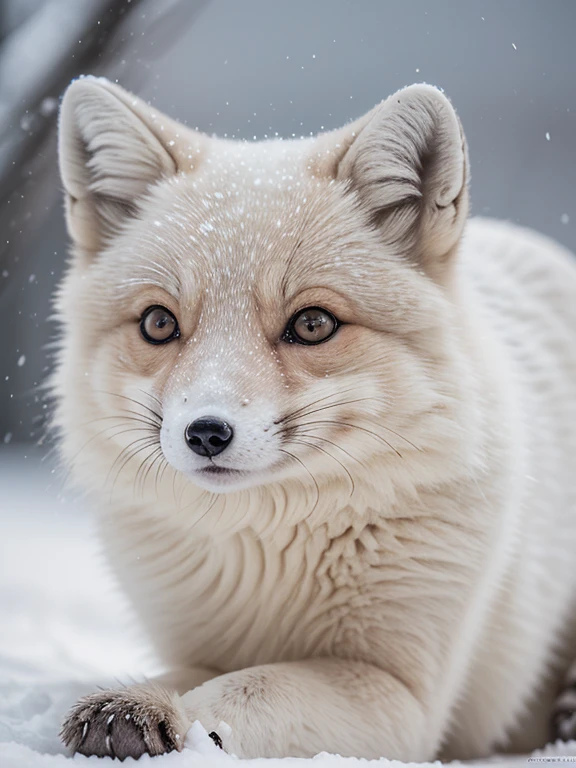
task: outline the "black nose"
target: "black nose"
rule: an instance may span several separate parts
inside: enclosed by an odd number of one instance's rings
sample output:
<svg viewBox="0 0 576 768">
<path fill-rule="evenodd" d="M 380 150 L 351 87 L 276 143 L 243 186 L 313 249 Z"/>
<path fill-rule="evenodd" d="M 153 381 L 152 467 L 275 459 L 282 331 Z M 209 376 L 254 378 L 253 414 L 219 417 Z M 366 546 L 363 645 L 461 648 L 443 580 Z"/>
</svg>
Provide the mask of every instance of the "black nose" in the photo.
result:
<svg viewBox="0 0 576 768">
<path fill-rule="evenodd" d="M 224 451 L 233 439 L 233 430 L 231 426 L 225 422 L 215 417 L 207 416 L 198 419 L 188 425 L 185 431 L 185 438 L 190 448 L 198 455 L 211 457 L 219 454 Z"/>
</svg>

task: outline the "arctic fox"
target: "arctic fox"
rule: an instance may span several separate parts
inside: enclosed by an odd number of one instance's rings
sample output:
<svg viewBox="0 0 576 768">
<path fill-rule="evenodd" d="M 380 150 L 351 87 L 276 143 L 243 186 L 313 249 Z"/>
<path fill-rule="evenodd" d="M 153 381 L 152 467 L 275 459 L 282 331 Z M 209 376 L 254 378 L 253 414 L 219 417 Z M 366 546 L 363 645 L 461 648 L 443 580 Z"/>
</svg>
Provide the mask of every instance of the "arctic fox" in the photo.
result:
<svg viewBox="0 0 576 768">
<path fill-rule="evenodd" d="M 570 690 L 554 706 L 554 697 L 575 651 L 576 533 L 576 267 L 569 252 L 534 232 L 491 220 L 468 220 L 468 165 L 465 139 L 457 115 L 443 92 L 425 84 L 405 88 L 340 130 L 301 140 L 246 143 L 223 140 L 191 131 L 106 80 L 85 77 L 69 86 L 61 107 L 59 152 L 73 256 L 56 301 L 63 334 L 53 386 L 62 454 L 78 483 L 102 497 L 101 535 L 112 567 L 132 600 L 169 671 L 163 680 L 126 689 L 101 691 L 79 701 L 64 721 L 62 738 L 75 752 L 122 757 L 180 750 L 189 725 L 198 719 L 221 748 L 242 757 L 311 756 L 321 751 L 411 761 L 482 756 L 497 748 L 529 749 L 555 733 L 566 738 L 576 733 Z"/>
</svg>

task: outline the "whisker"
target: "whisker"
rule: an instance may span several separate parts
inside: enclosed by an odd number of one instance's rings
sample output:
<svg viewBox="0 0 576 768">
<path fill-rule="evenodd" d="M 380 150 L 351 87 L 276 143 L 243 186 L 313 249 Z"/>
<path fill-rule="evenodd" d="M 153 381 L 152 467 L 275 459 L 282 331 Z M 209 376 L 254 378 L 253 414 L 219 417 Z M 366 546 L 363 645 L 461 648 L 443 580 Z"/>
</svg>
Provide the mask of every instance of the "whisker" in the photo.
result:
<svg viewBox="0 0 576 768">
<path fill-rule="evenodd" d="M 162 450 L 160 446 L 151 454 L 151 460 L 148 468 L 142 480 L 142 494 L 144 494 L 145 486 L 148 477 L 156 465 L 160 466 L 164 457 Z"/>
<path fill-rule="evenodd" d="M 104 484 L 106 487 L 112 473 L 116 467 L 124 458 L 129 453 L 133 447 L 139 445 L 140 443 L 147 442 L 157 444 L 157 440 L 152 438 L 151 436 L 146 436 L 135 439 L 123 448 L 119 454 L 114 460 L 109 470 L 106 478 Z M 128 462 L 133 456 L 128 455 Z M 125 466 L 125 462 L 120 469 L 121 470 Z"/>
<path fill-rule="evenodd" d="M 280 452 L 284 453 L 299 463 L 305 470 L 309 474 L 313 481 L 314 485 L 316 489 L 316 500 L 314 506 L 309 514 L 313 513 L 319 503 L 320 495 L 319 487 L 315 477 L 302 461 L 296 456 L 290 452 L 284 449 L 280 448 Z"/>
<path fill-rule="evenodd" d="M 123 434 L 134 432 L 144 432 L 148 433 L 151 437 L 156 436 L 156 432 L 151 430 L 149 427 L 133 427 L 124 429 L 106 437 L 106 441 L 111 440 Z M 99 435 L 110 429 L 117 428 L 117 425 L 106 429 L 99 433 Z"/>
<path fill-rule="evenodd" d="M 297 436 L 311 437 L 322 441 L 328 443 L 341 451 L 354 461 L 362 466 L 363 466 L 363 462 L 362 462 L 339 445 L 328 439 L 310 432 L 302 432 L 294 431 Z M 298 426 L 293 429 L 297 430 Z"/>
<path fill-rule="evenodd" d="M 140 392 L 154 400 L 160 407 L 162 409 L 163 405 L 162 401 L 155 395 L 154 394 L 150 392 L 146 392 L 145 390 L 139 389 Z"/>
<path fill-rule="evenodd" d="M 325 449 L 320 446 L 315 445 L 302 440 L 293 440 L 292 442 L 298 443 L 309 447 L 314 448 L 320 451 L 335 461 L 340 465 L 347 475 L 351 486 L 350 499 L 355 491 L 355 484 L 352 475 L 342 462 L 340 461 L 329 452 Z"/>
<path fill-rule="evenodd" d="M 340 401 L 339 402 L 323 406 L 304 413 L 298 414 L 296 416 L 285 419 L 284 422 L 292 421 L 296 418 L 304 418 L 314 414 L 315 413 L 329 409 L 349 404 L 357 403 L 376 399 L 371 397 L 367 397 L 365 398 L 360 398 L 348 400 Z"/>
<path fill-rule="evenodd" d="M 273 423 L 278 424 L 285 424 L 297 418 L 305 418 L 319 412 L 329 409 L 351 404 L 377 399 L 373 397 L 365 397 L 340 401 L 336 403 L 332 403 L 315 409 L 306 411 L 305 409 L 335 395 L 329 395 L 311 403 L 290 413 Z M 381 425 L 382 428 L 399 438 L 416 450 L 420 452 L 421 449 L 401 434 L 386 425 Z M 352 390 L 346 390 L 338 394 L 344 394 Z"/>
<path fill-rule="evenodd" d="M 208 492 L 213 498 L 212 502 L 208 506 L 205 512 L 201 516 L 193 525 L 192 528 L 199 524 L 215 505 L 220 495 L 215 493 Z"/>
<path fill-rule="evenodd" d="M 180 509 L 186 488 L 187 488 L 186 483 L 183 479 L 181 483 L 181 488 L 177 504 L 178 509 Z"/>
<path fill-rule="evenodd" d="M 206 496 L 211 499 L 213 493 L 207 490 L 203 490 L 201 494 L 183 507 L 179 508 L 178 512 L 181 513 L 186 510 L 200 503 L 201 500 Z"/>
<path fill-rule="evenodd" d="M 178 509 L 178 507 L 176 495 L 176 490 L 177 474 L 175 471 L 173 474 L 172 489 L 173 493 L 174 503 Z M 179 508 L 178 511 L 180 511 Z"/>
<path fill-rule="evenodd" d="M 134 498 L 135 500 L 138 494 L 140 476 L 150 457 L 150 453 L 143 458 L 140 462 L 134 478 Z"/>
<path fill-rule="evenodd" d="M 144 498 L 144 493 L 146 481 L 147 478 L 156 461 L 162 453 L 162 447 L 158 446 L 152 452 L 142 463 L 136 475 L 135 482 L 136 488 L 138 484 L 138 477 L 141 472 L 143 472 L 141 480 L 140 489 L 141 497 Z M 148 462 L 150 462 L 145 472 L 143 470 Z"/>
<path fill-rule="evenodd" d="M 157 441 L 151 436 L 145 436 L 136 439 L 123 448 L 119 454 L 115 459 L 110 469 L 106 481 L 106 483 L 109 478 L 110 473 L 114 470 L 116 466 L 131 450 L 133 448 L 141 443 L 150 443 L 154 442 L 157 445 Z M 129 460 L 132 456 L 127 456 Z"/>
<path fill-rule="evenodd" d="M 229 495 L 227 494 L 221 494 L 221 497 L 223 501 L 222 509 L 218 518 L 215 525 L 217 526 L 220 522 L 225 513 L 227 504 L 228 503 Z"/>
<path fill-rule="evenodd" d="M 111 440 L 120 435 L 123 434 L 136 431 L 144 432 L 148 433 L 150 437 L 155 436 L 157 432 L 153 432 L 149 427 L 133 427 L 131 428 L 127 428 L 106 437 L 106 441 Z M 123 425 L 112 425 L 100 431 L 91 437 L 84 447 L 90 442 L 98 437 L 102 435 L 106 432 L 112 429 L 117 429 Z"/>
<path fill-rule="evenodd" d="M 330 398 L 335 396 L 349 393 L 355 391 L 354 389 L 351 389 L 340 392 L 332 393 L 309 403 L 287 414 L 273 423 L 278 424 L 282 423 L 287 420 L 293 416 L 300 414 L 305 410 L 313 406 Z"/>
<path fill-rule="evenodd" d="M 374 438 L 379 440 L 390 448 L 395 454 L 401 458 L 403 458 L 402 453 L 389 442 L 375 432 L 359 425 L 354 424 L 347 422 L 343 422 L 332 420 L 318 420 L 314 422 L 305 422 L 300 426 L 313 426 L 316 424 L 329 424 L 339 426 L 343 426 L 360 430 L 373 436 Z"/>
<path fill-rule="evenodd" d="M 159 429 L 161 425 L 156 421 L 153 420 L 145 414 L 141 414 L 135 411 L 119 409 L 118 414 L 137 414 L 137 416 L 125 416 L 111 415 L 99 417 L 83 423 L 80 426 L 88 426 L 103 420 L 112 420 L 110 419 L 136 421 L 147 424 L 156 428 Z"/>
<path fill-rule="evenodd" d="M 168 463 L 164 456 L 162 451 L 160 459 L 161 459 L 158 465 L 155 475 L 155 479 L 154 484 L 156 497 L 159 498 L 159 491 L 158 487 L 159 481 L 163 475 L 163 474 Z"/>
<path fill-rule="evenodd" d="M 98 432 L 90 437 L 82 446 L 77 453 L 63 479 L 63 485 L 66 485 L 71 473 L 78 463 L 78 458 L 91 442 L 103 434 L 111 429 L 116 429 L 123 426 L 121 423 L 112 425 Z M 151 424 L 150 428 L 146 427 L 138 428 L 134 428 L 134 431 L 149 431 L 152 436 Z M 122 422 L 126 417 L 109 417 L 112 418 L 117 418 L 118 421 Z M 108 439 L 112 439 L 117 435 L 111 435 Z"/>
<path fill-rule="evenodd" d="M 114 479 L 111 489 L 110 496 L 110 503 L 112 503 L 113 493 L 115 487 L 121 473 L 127 464 L 137 455 L 143 451 L 149 449 L 157 444 L 155 440 L 153 440 L 148 443 L 135 450 L 129 455 L 125 459 L 119 468 Z M 139 440 L 143 440 L 147 438 L 142 438 Z"/>
<path fill-rule="evenodd" d="M 117 397 L 131 402 L 144 408 L 156 418 L 160 423 L 164 420 L 161 415 L 151 408 L 143 403 L 133 398 L 117 393 L 107 391 L 95 390 L 99 393 Z"/>
<path fill-rule="evenodd" d="M 409 445 L 417 451 L 422 453 L 422 449 L 403 436 L 403 435 L 395 431 L 389 427 L 385 425 L 380 425 L 385 429 L 399 438 Z"/>
<path fill-rule="evenodd" d="M 399 433 L 390 428 L 385 425 L 379 425 L 384 429 L 389 432 L 401 439 L 417 451 L 420 452 L 423 450 Z M 291 429 L 297 430 L 300 425 L 297 425 Z M 344 450 L 339 446 L 335 446 L 342 450 Z M 353 458 L 355 457 L 350 457 Z"/>
<path fill-rule="evenodd" d="M 163 479 L 165 473 L 167 469 L 171 466 L 168 461 L 164 458 L 164 464 L 160 474 L 159 481 L 161 483 Z M 174 470 L 174 474 L 176 474 L 175 472 Z"/>
</svg>

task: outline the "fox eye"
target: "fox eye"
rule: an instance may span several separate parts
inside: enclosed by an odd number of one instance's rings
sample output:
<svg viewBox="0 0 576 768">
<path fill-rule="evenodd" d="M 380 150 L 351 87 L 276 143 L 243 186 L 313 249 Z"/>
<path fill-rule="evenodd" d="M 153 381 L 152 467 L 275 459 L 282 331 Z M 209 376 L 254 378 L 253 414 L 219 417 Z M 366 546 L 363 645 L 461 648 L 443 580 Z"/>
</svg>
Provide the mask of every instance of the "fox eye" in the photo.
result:
<svg viewBox="0 0 576 768">
<path fill-rule="evenodd" d="M 283 340 L 289 343 L 297 343 L 307 345 L 313 345 L 321 343 L 329 339 L 335 333 L 339 326 L 337 319 L 328 311 L 320 307 L 310 307 L 299 311 L 292 317 L 282 337 Z"/>
<path fill-rule="evenodd" d="M 140 330 L 143 337 L 146 341 L 152 344 L 164 344 L 180 336 L 180 332 L 176 318 L 169 310 L 162 306 L 154 305 L 146 309 L 141 317 L 140 326 Z"/>
</svg>

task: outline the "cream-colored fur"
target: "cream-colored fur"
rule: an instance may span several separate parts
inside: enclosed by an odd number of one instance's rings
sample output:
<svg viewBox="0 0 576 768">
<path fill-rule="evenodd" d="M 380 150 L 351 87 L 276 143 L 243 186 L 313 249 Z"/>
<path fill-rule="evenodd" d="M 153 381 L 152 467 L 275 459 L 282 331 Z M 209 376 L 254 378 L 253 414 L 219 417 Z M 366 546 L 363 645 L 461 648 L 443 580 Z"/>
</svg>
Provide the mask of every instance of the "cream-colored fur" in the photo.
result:
<svg viewBox="0 0 576 768">
<path fill-rule="evenodd" d="M 101 495 L 101 529 L 106 552 L 169 668 L 186 670 L 173 681 L 184 696 L 169 706 L 218 733 L 225 748 L 242 756 L 311 755 L 323 750 L 349 755 L 417 760 L 484 755 L 497 747 L 526 748 L 546 740 L 550 691 L 575 640 L 567 631 L 574 607 L 576 380 L 576 269 L 568 252 L 533 232 L 502 223 L 467 218 L 467 155 L 459 120 L 442 92 L 423 84 L 399 91 L 354 124 L 311 140 L 238 143 L 202 136 L 172 121 L 113 84 L 90 78 L 72 83 L 62 104 L 60 158 L 74 256 L 56 301 L 63 332 L 54 388 L 63 456 L 79 484 Z M 99 695 L 77 706 L 65 724 L 64 737 L 76 750 L 98 754 L 132 753 L 133 733 L 122 742 L 94 714 Z M 208 413 L 234 424 L 234 442 L 215 462 L 242 471 L 230 476 L 201 474 L 207 459 L 192 454 L 184 439 L 185 425 Z M 327 343 L 307 347 L 280 340 L 293 312 L 308 306 L 324 306 L 344 323 Z M 165 305 L 178 319 L 182 336 L 165 346 L 148 345 L 140 335 L 139 318 L 153 304 Z M 160 743 L 142 718 L 142 746 L 134 752 L 180 748 L 174 737 Z M 108 711 L 132 712 L 123 692 L 109 692 Z"/>
</svg>

